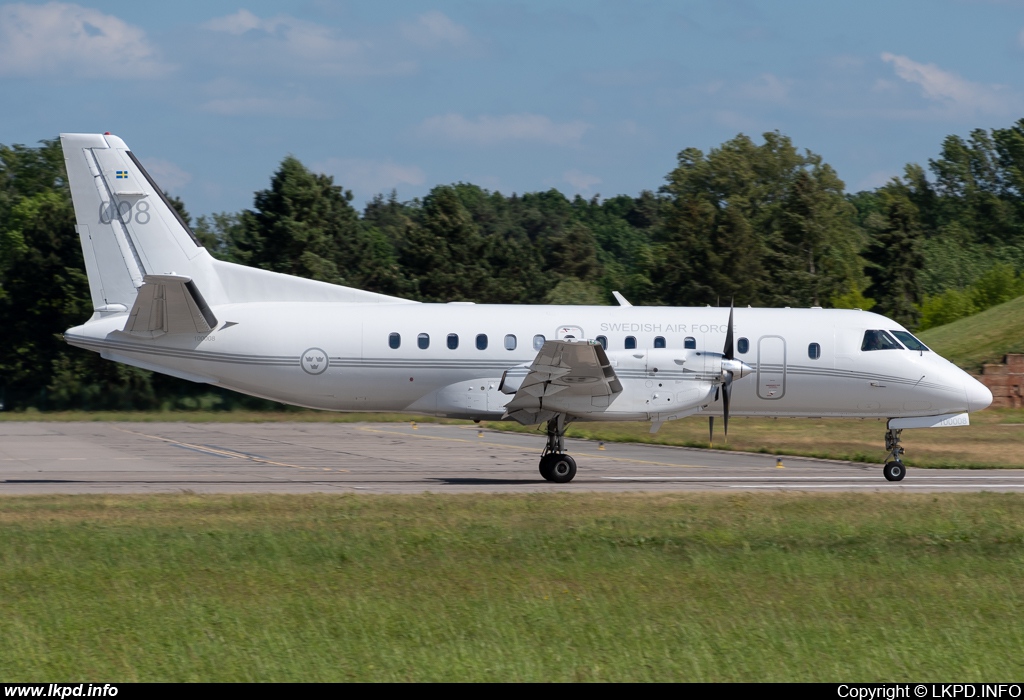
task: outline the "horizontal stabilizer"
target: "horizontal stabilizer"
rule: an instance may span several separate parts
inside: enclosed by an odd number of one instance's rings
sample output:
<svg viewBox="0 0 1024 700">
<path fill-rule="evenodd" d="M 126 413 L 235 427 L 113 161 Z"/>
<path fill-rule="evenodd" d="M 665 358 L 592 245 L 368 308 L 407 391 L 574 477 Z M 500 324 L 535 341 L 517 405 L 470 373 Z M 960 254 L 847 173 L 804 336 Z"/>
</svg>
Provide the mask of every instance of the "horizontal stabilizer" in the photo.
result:
<svg viewBox="0 0 1024 700">
<path fill-rule="evenodd" d="M 171 275 L 146 275 L 141 286 L 123 332 L 145 337 L 155 337 L 167 334 L 185 333 L 190 334 L 209 332 L 218 326 L 218 321 L 193 281 L 188 276 Z"/>
</svg>

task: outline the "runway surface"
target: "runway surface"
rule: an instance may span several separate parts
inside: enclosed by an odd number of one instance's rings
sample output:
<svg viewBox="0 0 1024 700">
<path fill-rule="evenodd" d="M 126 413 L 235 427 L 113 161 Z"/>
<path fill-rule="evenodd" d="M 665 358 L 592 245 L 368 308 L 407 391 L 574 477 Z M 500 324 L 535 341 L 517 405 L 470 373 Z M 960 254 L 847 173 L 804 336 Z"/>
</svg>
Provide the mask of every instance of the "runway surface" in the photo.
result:
<svg viewBox="0 0 1024 700">
<path fill-rule="evenodd" d="M 1024 470 L 962 470 L 910 469 L 904 482 L 885 482 L 880 466 L 783 456 L 779 469 L 776 456 L 609 442 L 602 450 L 597 442 L 567 439 L 567 449 L 580 466 L 575 481 L 561 486 L 542 480 L 536 467 L 544 441 L 543 433 L 523 434 L 479 430 L 472 425 L 299 423 L 196 423 L 0 422 L 0 494 L 145 493 L 192 491 L 198 493 L 297 493 L 320 492 L 413 493 L 596 491 L 797 490 L 813 492 L 856 491 L 1024 491 Z"/>
</svg>

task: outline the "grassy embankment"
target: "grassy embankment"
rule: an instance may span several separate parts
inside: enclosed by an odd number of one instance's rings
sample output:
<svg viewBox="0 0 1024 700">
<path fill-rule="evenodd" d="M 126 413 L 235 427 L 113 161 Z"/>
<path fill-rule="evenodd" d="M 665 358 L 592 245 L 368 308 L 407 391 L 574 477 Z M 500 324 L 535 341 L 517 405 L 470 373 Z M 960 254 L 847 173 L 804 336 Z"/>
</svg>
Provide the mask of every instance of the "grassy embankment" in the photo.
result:
<svg viewBox="0 0 1024 700">
<path fill-rule="evenodd" d="M 689 494 L 685 495 L 574 494 L 530 496 L 28 497 L 0 499 L 0 640 L 0 676 L 9 681 L 95 681 L 598 680 L 781 681 L 983 680 L 1019 678 L 1024 671 L 1024 497 L 1018 494 L 892 495 Z"/>
<path fill-rule="evenodd" d="M 946 325 L 927 330 L 919 334 L 922 341 L 941 355 L 968 371 L 978 372 L 983 364 L 989 362 L 1000 362 L 1006 353 L 1024 353 L 1024 296 L 1023 296 L 977 314 Z"/>
</svg>

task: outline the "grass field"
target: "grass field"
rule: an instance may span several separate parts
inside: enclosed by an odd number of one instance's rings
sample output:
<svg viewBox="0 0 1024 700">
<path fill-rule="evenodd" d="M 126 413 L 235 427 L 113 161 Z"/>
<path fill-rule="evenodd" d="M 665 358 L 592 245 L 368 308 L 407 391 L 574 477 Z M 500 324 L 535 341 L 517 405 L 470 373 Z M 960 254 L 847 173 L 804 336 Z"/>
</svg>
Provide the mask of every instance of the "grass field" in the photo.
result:
<svg viewBox="0 0 1024 700">
<path fill-rule="evenodd" d="M 985 362 L 1000 362 L 1006 353 L 1024 353 L 1024 296 L 1023 296 L 977 314 L 946 325 L 927 330 L 919 334 L 922 341 L 945 358 L 969 371 L 977 372 Z"/>
<path fill-rule="evenodd" d="M 43 497 L 0 499 L 0 678 L 15 681 L 389 681 L 510 680 L 617 681 L 780 681 L 1013 680 L 1024 675 L 1024 497 L 1016 494 L 856 495 L 546 495 L 533 496 Z"/>
</svg>

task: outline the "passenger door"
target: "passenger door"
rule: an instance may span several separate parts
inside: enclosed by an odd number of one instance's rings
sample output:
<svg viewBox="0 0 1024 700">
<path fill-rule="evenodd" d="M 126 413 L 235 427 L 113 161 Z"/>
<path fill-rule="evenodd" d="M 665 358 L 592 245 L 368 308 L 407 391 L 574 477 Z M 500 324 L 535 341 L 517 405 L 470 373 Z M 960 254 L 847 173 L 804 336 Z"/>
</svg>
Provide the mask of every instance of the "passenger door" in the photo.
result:
<svg viewBox="0 0 1024 700">
<path fill-rule="evenodd" d="M 769 400 L 778 400 L 784 396 L 786 388 L 786 340 L 780 336 L 763 336 L 758 340 L 757 394 L 759 398 Z"/>
</svg>

